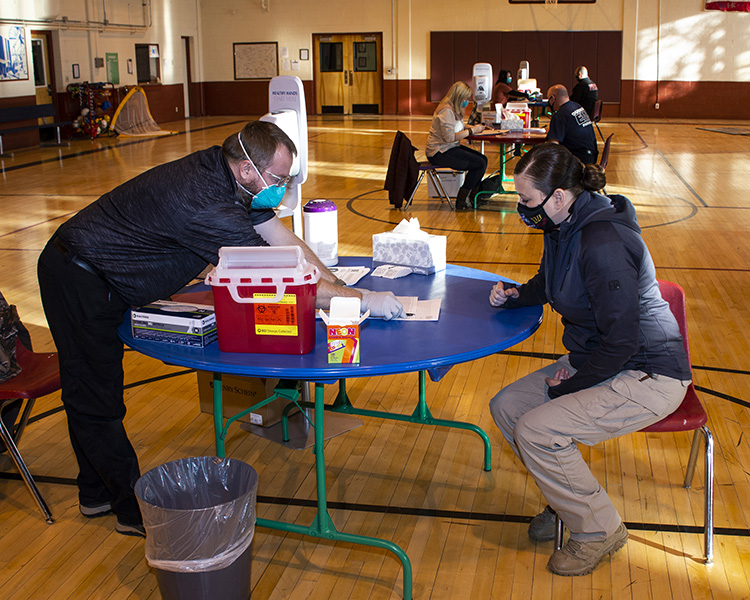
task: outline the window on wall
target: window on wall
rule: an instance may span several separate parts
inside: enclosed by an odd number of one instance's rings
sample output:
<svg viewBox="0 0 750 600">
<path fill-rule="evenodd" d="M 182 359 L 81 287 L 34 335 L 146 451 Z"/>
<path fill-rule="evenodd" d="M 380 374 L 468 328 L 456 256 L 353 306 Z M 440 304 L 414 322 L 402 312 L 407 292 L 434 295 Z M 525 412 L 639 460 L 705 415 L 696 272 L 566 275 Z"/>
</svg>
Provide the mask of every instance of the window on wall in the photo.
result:
<svg viewBox="0 0 750 600">
<path fill-rule="evenodd" d="M 339 72 L 343 71 L 343 43 L 339 42 L 320 42 L 320 72 Z"/>
<path fill-rule="evenodd" d="M 158 44 L 135 44 L 137 82 L 140 84 L 156 83 L 160 83 L 160 57 Z"/>
<path fill-rule="evenodd" d="M 361 72 L 366 71 L 373 72 L 377 71 L 377 44 L 373 41 L 366 41 L 362 42 L 358 41 L 353 43 L 354 49 L 354 71 Z"/>
<path fill-rule="evenodd" d="M 32 56 L 33 70 L 35 86 L 39 87 L 46 85 L 44 53 L 43 50 L 42 40 L 38 39 L 32 39 Z"/>
</svg>

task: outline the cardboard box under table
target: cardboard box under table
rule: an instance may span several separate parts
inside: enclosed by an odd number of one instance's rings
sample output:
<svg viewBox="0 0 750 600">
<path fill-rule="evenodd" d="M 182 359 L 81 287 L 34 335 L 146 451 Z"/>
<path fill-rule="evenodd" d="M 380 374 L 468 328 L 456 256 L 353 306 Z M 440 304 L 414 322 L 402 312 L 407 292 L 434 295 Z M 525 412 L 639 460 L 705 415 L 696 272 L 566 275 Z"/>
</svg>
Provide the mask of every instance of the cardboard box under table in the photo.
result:
<svg viewBox="0 0 750 600">
<path fill-rule="evenodd" d="M 222 378 L 223 417 L 228 419 L 274 395 L 277 385 L 285 389 L 291 389 L 292 381 L 269 378 L 256 378 L 224 374 Z M 289 398 L 280 394 L 275 400 L 239 418 L 239 421 L 267 427 L 274 425 L 281 420 L 283 410 L 290 402 Z M 199 398 L 201 412 L 213 414 L 214 410 L 213 382 L 213 373 L 198 370 L 197 375 Z M 295 406 L 288 414 L 293 414 L 299 411 Z"/>
<path fill-rule="evenodd" d="M 278 246 L 274 247 L 224 247 L 219 250 L 219 263 L 207 276 L 206 283 L 212 286 L 218 331 L 219 348 L 223 352 L 237 352 L 279 354 L 305 354 L 311 352 L 315 344 L 315 306 L 317 285 L 320 275 L 316 267 L 306 262 L 301 248 L 297 246 Z"/>
</svg>

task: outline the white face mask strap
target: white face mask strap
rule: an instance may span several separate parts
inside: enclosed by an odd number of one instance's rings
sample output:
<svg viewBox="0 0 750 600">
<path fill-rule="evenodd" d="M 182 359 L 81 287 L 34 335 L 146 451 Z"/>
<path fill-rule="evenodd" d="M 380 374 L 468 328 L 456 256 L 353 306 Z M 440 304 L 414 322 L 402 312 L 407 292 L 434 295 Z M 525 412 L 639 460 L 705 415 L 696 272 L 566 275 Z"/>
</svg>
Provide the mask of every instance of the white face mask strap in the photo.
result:
<svg viewBox="0 0 750 600">
<path fill-rule="evenodd" d="M 238 141 L 242 150 L 245 155 L 247 159 L 253 167 L 256 172 L 262 183 L 264 188 L 269 188 L 268 184 L 267 184 L 246 150 L 243 143 L 241 139 L 241 132 L 238 132 Z M 243 190 L 248 191 L 242 185 L 238 183 Z"/>
</svg>

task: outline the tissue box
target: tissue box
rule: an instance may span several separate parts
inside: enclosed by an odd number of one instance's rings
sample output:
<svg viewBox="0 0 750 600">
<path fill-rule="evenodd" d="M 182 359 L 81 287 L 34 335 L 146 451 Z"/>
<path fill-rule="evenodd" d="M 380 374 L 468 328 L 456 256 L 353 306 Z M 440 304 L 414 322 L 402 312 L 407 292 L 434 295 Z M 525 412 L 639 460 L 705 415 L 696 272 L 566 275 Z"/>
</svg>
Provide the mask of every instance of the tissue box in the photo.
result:
<svg viewBox="0 0 750 600">
<path fill-rule="evenodd" d="M 519 118 L 514 119 L 504 119 L 500 121 L 500 129 L 505 130 L 519 130 L 524 128 L 523 121 Z"/>
<path fill-rule="evenodd" d="M 373 235 L 373 266 L 388 264 L 410 267 L 414 273 L 423 274 L 432 274 L 446 268 L 447 236 L 427 234 L 425 238 L 413 238 L 403 234 L 387 232 Z"/>
<path fill-rule="evenodd" d="M 333 297 L 330 304 L 330 316 L 320 309 L 319 313 L 326 325 L 328 363 L 358 364 L 360 360 L 360 330 L 359 325 L 369 316 L 369 311 L 360 317 L 360 299 L 356 297 Z"/>
</svg>

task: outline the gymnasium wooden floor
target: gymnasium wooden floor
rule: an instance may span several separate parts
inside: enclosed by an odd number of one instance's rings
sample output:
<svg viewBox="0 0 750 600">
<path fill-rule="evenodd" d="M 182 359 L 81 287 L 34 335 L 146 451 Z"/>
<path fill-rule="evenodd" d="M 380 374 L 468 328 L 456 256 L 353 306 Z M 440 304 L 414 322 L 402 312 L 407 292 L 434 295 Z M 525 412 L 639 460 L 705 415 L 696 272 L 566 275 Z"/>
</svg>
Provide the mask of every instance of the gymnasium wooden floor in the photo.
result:
<svg viewBox="0 0 750 600">
<path fill-rule="evenodd" d="M 675 281 L 686 289 L 694 376 L 716 440 L 715 562 L 702 565 L 703 471 L 700 464 L 691 490 L 681 486 L 692 437 L 687 434 L 635 434 L 582 451 L 632 531 L 628 545 L 587 577 L 561 579 L 545 570 L 552 543 L 534 545 L 526 536 L 527 521 L 545 505 L 538 490 L 492 423 L 486 404 L 498 389 L 562 353 L 560 317 L 547 311 L 543 325 L 532 338 L 506 352 L 453 368 L 440 383 L 427 383 L 432 416 L 476 422 L 489 433 L 493 447 L 493 471 L 482 471 L 481 445 L 474 433 L 365 418 L 363 426 L 326 443 L 328 494 L 334 524 L 343 531 L 391 539 L 407 551 L 414 567 L 414 599 L 580 598 L 750 598 L 750 441 L 743 432 L 749 426 L 750 320 L 750 215 L 747 186 L 750 169 L 750 137 L 700 130 L 696 122 L 620 120 L 601 124 L 604 135 L 614 133 L 606 190 L 627 195 L 634 202 L 660 278 Z M 78 513 L 74 462 L 58 394 L 40 400 L 20 448 L 57 520 L 46 526 L 8 457 L 0 456 L 0 597 L 10 599 L 160 599 L 155 575 L 144 560 L 144 541 L 114 533 L 114 516 L 89 521 Z M 383 117 L 310 117 L 310 178 L 303 188 L 304 199 L 329 198 L 338 204 L 341 255 L 370 255 L 372 234 L 391 229 L 405 216 L 417 216 L 425 229 L 448 236 L 448 262 L 480 268 L 524 282 L 535 273 L 541 253 L 541 236 L 526 229 L 516 216 L 514 195 L 495 201 L 478 212 L 455 213 L 421 187 L 408 215 L 391 209 L 382 187 L 393 136 L 399 128 L 423 149 L 430 119 Z M 238 130 L 247 117 L 195 119 L 166 125 L 180 135 L 152 140 L 77 140 L 68 148 L 25 149 L 1 161 L 0 214 L 0 289 L 29 326 L 37 349 L 53 349 L 40 304 L 35 268 L 39 252 L 58 225 L 103 193 L 152 166 L 220 142 Z M 253 599 L 396 599 L 402 595 L 400 562 L 388 552 L 355 545 L 326 542 L 259 528 L 254 538 Z M 199 412 L 195 374 L 130 352 L 126 354 L 126 424 L 144 471 L 174 458 L 213 454 L 211 416 Z M 229 434 L 227 454 L 249 462 L 260 473 L 258 516 L 308 524 L 312 519 L 315 482 L 312 452 L 290 450 L 236 428 Z M 356 406 L 412 413 L 416 401 L 417 375 L 354 380 L 349 389 Z"/>
</svg>

